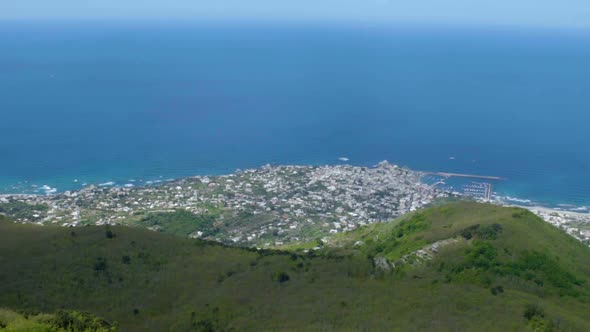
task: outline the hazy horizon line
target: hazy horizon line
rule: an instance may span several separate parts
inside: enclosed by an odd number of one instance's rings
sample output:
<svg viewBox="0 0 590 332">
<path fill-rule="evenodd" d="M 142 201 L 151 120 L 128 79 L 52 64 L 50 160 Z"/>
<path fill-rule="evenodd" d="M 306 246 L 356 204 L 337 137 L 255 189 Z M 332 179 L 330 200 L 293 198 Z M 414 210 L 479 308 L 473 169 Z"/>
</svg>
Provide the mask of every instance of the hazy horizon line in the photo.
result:
<svg viewBox="0 0 590 332">
<path fill-rule="evenodd" d="M 140 25 L 151 24 L 166 26 L 181 25 L 222 25 L 226 26 L 237 25 L 260 26 L 272 25 L 277 26 L 313 26 L 364 28 L 380 28 L 393 27 L 427 29 L 431 28 L 462 29 L 471 29 L 495 31 L 562 32 L 571 32 L 590 33 L 590 25 L 578 26 L 574 25 L 566 26 L 551 26 L 528 24 L 524 24 L 461 22 L 405 20 L 374 20 L 332 19 L 289 19 L 267 18 L 263 19 L 245 18 L 139 18 L 120 18 L 113 17 L 109 18 L 7 18 L 0 18 L 0 25 L 13 23 L 20 24 L 74 24 L 79 25 L 94 24 Z"/>
</svg>

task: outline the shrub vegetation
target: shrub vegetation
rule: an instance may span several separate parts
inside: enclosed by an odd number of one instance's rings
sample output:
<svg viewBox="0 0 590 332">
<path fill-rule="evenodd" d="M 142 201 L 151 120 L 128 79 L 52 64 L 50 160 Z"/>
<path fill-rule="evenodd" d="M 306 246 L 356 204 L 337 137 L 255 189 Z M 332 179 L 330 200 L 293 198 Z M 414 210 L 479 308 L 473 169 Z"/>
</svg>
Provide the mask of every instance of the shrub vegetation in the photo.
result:
<svg viewBox="0 0 590 332">
<path fill-rule="evenodd" d="M 315 241 L 291 247 L 289 251 L 234 247 L 134 228 L 111 226 L 114 237 L 105 236 L 105 227 L 80 227 L 74 231 L 62 227 L 22 225 L 0 220 L 0 307 L 18 310 L 22 314 L 0 314 L 0 323 L 14 330 L 16 319 L 53 328 L 38 331 L 60 331 L 74 328 L 91 331 L 112 331 L 116 325 L 121 331 L 194 331 L 363 330 L 373 331 L 408 330 L 446 331 L 451 330 L 538 330 L 590 331 L 590 301 L 588 280 L 590 273 L 590 249 L 569 236 L 526 211 L 470 202 L 456 202 L 449 205 L 437 206 L 405 216 L 391 222 L 372 225 L 322 241 L 321 250 Z M 194 221 L 189 213 L 148 216 L 146 221 L 166 228 L 168 233 L 181 234 L 190 231 L 190 222 L 203 222 L 214 230 L 216 221 L 212 219 Z M 431 257 L 415 264 L 397 265 L 386 271 L 375 265 L 375 257 L 391 263 L 424 247 L 452 239 L 432 253 Z M 100 319 L 81 312 L 91 312 L 107 320 Z M 182 217 L 177 225 L 174 216 Z"/>
</svg>

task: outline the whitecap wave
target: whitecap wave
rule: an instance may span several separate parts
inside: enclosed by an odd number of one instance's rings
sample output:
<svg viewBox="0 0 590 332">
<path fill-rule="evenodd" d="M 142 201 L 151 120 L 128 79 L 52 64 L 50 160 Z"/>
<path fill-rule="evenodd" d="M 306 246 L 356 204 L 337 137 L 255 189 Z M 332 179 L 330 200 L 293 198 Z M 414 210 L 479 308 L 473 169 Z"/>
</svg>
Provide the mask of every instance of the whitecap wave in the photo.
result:
<svg viewBox="0 0 590 332">
<path fill-rule="evenodd" d="M 40 190 L 44 191 L 47 195 L 56 193 L 57 192 L 57 188 L 53 188 L 47 185 L 42 185 L 44 186 L 40 187 Z"/>
<path fill-rule="evenodd" d="M 503 198 L 509 201 L 515 202 L 528 204 L 532 204 L 533 202 L 532 200 L 528 199 L 522 199 L 514 197 L 506 196 Z"/>
</svg>

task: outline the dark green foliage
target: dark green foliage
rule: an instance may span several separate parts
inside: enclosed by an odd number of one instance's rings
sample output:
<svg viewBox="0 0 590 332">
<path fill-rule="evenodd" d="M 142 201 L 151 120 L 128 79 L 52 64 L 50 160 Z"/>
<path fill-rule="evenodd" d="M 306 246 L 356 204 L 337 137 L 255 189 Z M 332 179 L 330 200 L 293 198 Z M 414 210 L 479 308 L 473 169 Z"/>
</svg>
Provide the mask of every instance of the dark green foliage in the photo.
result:
<svg viewBox="0 0 590 332">
<path fill-rule="evenodd" d="M 481 241 L 477 241 L 474 245 L 466 250 L 466 257 L 465 264 L 464 268 L 472 268 L 470 267 L 480 268 L 486 270 L 490 269 L 492 267 L 497 265 L 496 258 L 498 254 L 496 248 L 490 243 Z"/>
<path fill-rule="evenodd" d="M 408 236 L 417 232 L 425 230 L 429 228 L 430 224 L 426 219 L 425 215 L 421 213 L 417 213 L 410 218 L 410 219 L 402 221 L 394 230 L 395 237 L 400 238 L 404 236 Z"/>
<path fill-rule="evenodd" d="M 279 283 L 283 283 L 288 281 L 290 280 L 290 276 L 286 273 L 284 272 L 277 272 L 274 277 L 273 279 L 279 282 Z"/>
<path fill-rule="evenodd" d="M 219 230 L 214 224 L 219 216 L 215 214 L 200 214 L 198 215 L 186 210 L 178 210 L 174 212 L 165 212 L 151 213 L 140 220 L 141 224 L 147 227 L 158 227 L 161 232 L 183 236 L 187 236 L 197 231 L 203 232 L 203 237 L 212 236 L 219 232 Z"/>
<path fill-rule="evenodd" d="M 39 219 L 33 215 L 49 210 L 49 207 L 44 204 L 39 204 L 33 205 L 22 202 L 17 201 L 13 201 L 8 203 L 0 203 L 0 214 L 5 214 L 10 217 L 17 220 L 21 219 L 34 220 Z"/>
<path fill-rule="evenodd" d="M 112 239 L 116 237 L 115 233 L 113 232 L 109 226 L 107 226 L 105 230 L 105 235 L 107 239 Z"/>
<path fill-rule="evenodd" d="M 0 316 L 7 321 L 0 322 L 0 330 L 5 329 L 12 332 L 117 332 L 116 324 L 113 324 L 92 314 L 84 312 L 60 310 L 53 314 L 42 314 L 38 312 L 32 313 L 33 312 L 18 313 L 0 308 Z"/>
<path fill-rule="evenodd" d="M 215 332 L 213 321 L 206 319 L 203 320 L 199 320 L 194 323 L 194 331 L 201 332 Z"/>
<path fill-rule="evenodd" d="M 504 292 L 504 290 L 503 286 L 500 285 L 490 288 L 490 290 L 493 295 L 498 295 Z"/>
<path fill-rule="evenodd" d="M 531 320 L 536 317 L 543 318 L 545 317 L 545 311 L 539 305 L 535 304 L 528 304 L 525 309 L 523 316 L 528 320 Z"/>
<path fill-rule="evenodd" d="M 502 227 L 499 223 L 495 223 L 490 225 L 484 225 L 476 224 L 468 227 L 461 231 L 460 234 L 465 239 L 469 240 L 475 237 L 481 239 L 489 240 L 493 240 L 497 238 L 498 234 L 502 231 Z"/>
<path fill-rule="evenodd" d="M 467 248 L 465 252 L 465 257 L 463 261 L 451 268 L 452 273 L 457 274 L 469 272 L 471 276 L 478 276 L 475 280 L 481 282 L 483 277 L 489 278 L 485 273 L 495 276 L 509 276 L 521 278 L 532 282 L 539 287 L 543 287 L 547 281 L 547 283 L 559 290 L 559 294 L 575 296 L 579 296 L 581 291 L 580 287 L 585 283 L 569 271 L 562 267 L 557 261 L 546 254 L 535 251 L 524 251 L 515 258 L 501 255 L 492 243 L 485 241 L 475 241 L 472 246 Z"/>
<path fill-rule="evenodd" d="M 395 260 L 402 256 L 418 249 L 427 243 L 420 237 L 412 237 L 418 233 L 429 229 L 431 223 L 423 213 L 416 213 L 405 219 L 395 226 L 390 234 L 385 234 L 380 241 L 376 241 L 371 238 L 365 239 L 365 244 L 361 249 L 371 261 L 378 254 L 391 260 Z"/>
<path fill-rule="evenodd" d="M 512 213 L 512 217 L 516 219 L 520 219 L 530 215 L 532 213 L 527 210 L 520 208 L 515 208 L 516 211 Z"/>
<path fill-rule="evenodd" d="M 574 295 L 578 295 L 578 291 L 574 288 L 583 284 L 583 280 L 578 279 L 570 272 L 561 267 L 557 261 L 546 254 L 534 251 L 522 253 L 520 258 L 514 263 L 506 265 L 500 272 L 520 276 L 529 274 L 527 279 L 533 279 L 536 275 L 535 283 L 540 286 L 544 285 L 543 280 L 547 281 L 553 286 L 562 290 L 562 294 Z"/>
<path fill-rule="evenodd" d="M 221 310 L 216 306 L 211 308 L 209 304 L 205 304 L 206 310 L 202 311 L 198 314 L 193 311 L 191 314 L 190 322 L 191 320 L 190 326 L 188 330 L 193 331 L 203 332 L 228 331 L 233 331 L 234 329 L 227 327 L 227 323 L 223 321 L 222 316 Z"/>
<path fill-rule="evenodd" d="M 472 246 L 466 249 L 464 259 L 461 263 L 457 264 L 450 268 L 452 273 L 457 274 L 474 269 L 485 272 L 490 270 L 498 265 L 498 263 L 496 259 L 498 254 L 496 248 L 488 242 L 482 241 L 475 241 Z M 443 269 L 444 265 L 438 268 Z M 476 280 L 482 280 L 480 277 Z"/>
<path fill-rule="evenodd" d="M 462 237 L 468 240 L 472 239 L 474 234 L 473 233 L 481 226 L 478 224 L 471 226 L 461 231 L 460 234 Z"/>
<path fill-rule="evenodd" d="M 103 272 L 107 270 L 107 264 L 105 259 L 101 257 L 99 257 L 94 264 L 94 270 L 97 272 Z"/>
<path fill-rule="evenodd" d="M 88 313 L 73 311 L 60 310 L 56 313 L 54 318 L 50 321 L 50 325 L 58 329 L 62 329 L 66 331 L 83 331 L 87 332 L 102 331 L 113 331 L 115 330 L 111 323 L 105 320 Z"/>
<path fill-rule="evenodd" d="M 127 264 L 127 265 L 131 263 L 131 257 L 129 255 L 125 255 L 123 256 L 122 257 L 122 262 L 123 264 Z"/>
<path fill-rule="evenodd" d="M 550 332 L 555 331 L 561 331 L 560 325 L 561 321 L 560 319 L 553 320 L 547 317 L 545 311 L 542 307 L 537 304 L 528 304 L 525 309 L 523 314 L 524 318 L 528 321 L 530 329 L 534 331 Z"/>
</svg>

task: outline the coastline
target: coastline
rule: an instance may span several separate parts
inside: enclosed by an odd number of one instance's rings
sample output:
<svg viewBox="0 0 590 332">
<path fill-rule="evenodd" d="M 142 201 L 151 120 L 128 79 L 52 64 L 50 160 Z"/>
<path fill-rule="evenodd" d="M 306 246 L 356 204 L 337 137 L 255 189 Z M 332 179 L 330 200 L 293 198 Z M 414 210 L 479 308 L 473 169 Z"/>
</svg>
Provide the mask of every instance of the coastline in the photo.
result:
<svg viewBox="0 0 590 332">
<path fill-rule="evenodd" d="M 13 185 L 5 185 L 0 188 L 0 197 L 17 197 L 58 195 L 68 192 L 74 192 L 83 190 L 89 187 L 96 187 L 119 188 L 123 187 L 132 188 L 138 188 L 163 184 L 164 183 L 178 181 L 186 178 L 227 176 L 243 170 L 238 168 L 232 172 L 228 170 L 215 172 L 211 171 L 196 174 L 182 175 L 175 177 L 156 175 L 144 177 L 129 177 L 125 180 L 121 177 L 115 178 L 104 178 L 82 181 L 74 177 L 67 181 L 61 180 L 60 184 L 49 181 L 37 181 L 42 184 L 37 184 L 27 181 L 21 181 Z M 528 209 L 538 207 L 538 208 L 554 210 L 560 212 L 586 214 L 590 215 L 590 203 L 586 204 L 576 204 L 557 200 L 549 202 L 542 202 L 526 197 L 516 196 L 503 192 L 493 192 L 493 199 L 508 205 L 520 206 Z M 351 166 L 352 167 L 369 167 L 371 166 L 348 164 L 348 158 L 344 157 L 340 157 L 338 163 L 300 164 L 272 164 L 275 166 L 298 166 L 321 167 Z M 404 168 L 423 175 L 429 175 L 433 173 L 432 171 L 425 171 L 404 167 Z M 456 189 L 442 188 L 445 191 L 457 193 Z"/>
<path fill-rule="evenodd" d="M 121 184 L 112 181 L 86 186 L 78 190 L 59 192 L 49 186 L 40 187 L 47 193 L 21 194 L 0 194 L 0 204 L 18 202 L 30 205 L 48 207 L 33 209 L 15 221 L 23 222 L 77 226 L 87 224 L 136 224 L 147 214 L 164 211 L 186 210 L 196 215 L 207 214 L 212 209 L 218 212 L 218 217 L 236 221 L 237 215 L 243 212 L 254 216 L 255 222 L 276 224 L 270 227 L 258 225 L 259 229 L 237 232 L 230 228 L 225 234 L 210 237 L 221 242 L 248 244 L 261 244 L 268 232 L 276 233 L 274 237 L 263 244 L 269 245 L 300 240 L 296 233 L 303 230 L 307 233 L 320 235 L 351 230 L 359 226 L 389 220 L 427 205 L 440 198 L 458 197 L 475 198 L 468 195 L 438 188 L 423 181 L 423 176 L 429 173 L 404 168 L 384 161 L 372 167 L 355 166 L 346 164 L 317 166 L 295 165 L 264 166 L 223 175 L 207 176 L 202 175 L 162 180 L 134 181 Z M 514 197 L 505 197 L 494 194 L 491 200 L 476 198 L 476 200 L 504 206 L 513 206 L 527 209 L 581 241 L 590 244 L 590 213 L 567 210 L 562 207 L 550 207 L 533 204 L 518 204 L 529 200 L 515 201 Z M 185 235 L 200 237 L 204 234 L 196 232 Z"/>
<path fill-rule="evenodd" d="M 162 212 L 186 211 L 186 224 L 180 235 L 206 238 L 222 242 L 246 245 L 275 246 L 284 243 L 316 238 L 351 230 L 363 225 L 390 220 L 408 212 L 417 210 L 437 199 L 449 197 L 448 193 L 420 182 L 421 173 L 397 166 L 384 161 L 372 167 L 362 167 L 346 165 L 328 166 L 273 166 L 269 165 L 219 176 L 193 176 L 146 186 L 88 186 L 81 190 L 47 195 L 33 195 L 1 196 L 0 200 L 14 209 L 18 214 L 17 222 L 70 226 L 116 224 L 133 225 L 145 225 L 149 228 L 162 229 L 162 222 L 154 222 L 154 218 L 167 218 Z M 190 220 L 199 220 L 206 230 L 199 229 Z"/>
<path fill-rule="evenodd" d="M 56 184 L 49 185 L 45 184 L 40 185 L 31 183 L 28 181 L 21 181 L 14 185 L 10 185 L 0 188 L 0 198 L 5 197 L 29 197 L 58 195 L 70 192 L 82 191 L 90 187 L 119 188 L 139 188 L 159 185 L 171 182 L 180 181 L 187 178 L 227 176 L 244 171 L 239 168 L 233 171 L 205 172 L 201 174 L 181 175 L 177 177 L 154 176 L 130 178 L 126 180 L 105 178 L 88 181 L 83 181 L 73 178 L 65 189 L 61 188 Z M 565 203 L 561 201 L 545 202 L 539 202 L 526 197 L 515 197 L 503 192 L 494 192 L 492 196 L 494 201 L 502 202 L 499 204 L 522 207 L 528 209 L 546 210 L 551 212 L 564 213 L 583 216 L 590 215 L 590 204 L 581 204 Z M 345 157 L 340 157 L 338 163 L 302 164 L 273 164 L 273 166 L 332 167 L 340 166 L 361 167 L 369 167 L 371 166 L 349 164 L 349 159 Z M 404 167 L 403 168 L 424 176 L 433 174 L 433 171 L 425 171 Z M 453 189 L 443 187 L 442 190 L 456 194 L 462 195 L 463 194 Z M 13 191 L 6 191 L 10 187 Z M 258 167 L 248 169 L 258 169 Z M 427 184 L 429 182 L 422 181 Z"/>
</svg>

